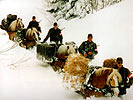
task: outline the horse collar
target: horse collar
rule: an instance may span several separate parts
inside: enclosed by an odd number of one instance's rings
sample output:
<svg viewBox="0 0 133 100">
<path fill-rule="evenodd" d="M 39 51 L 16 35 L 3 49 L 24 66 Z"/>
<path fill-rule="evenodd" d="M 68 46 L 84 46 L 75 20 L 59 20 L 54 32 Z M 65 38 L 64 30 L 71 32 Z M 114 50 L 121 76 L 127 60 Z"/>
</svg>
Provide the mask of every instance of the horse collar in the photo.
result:
<svg viewBox="0 0 133 100">
<path fill-rule="evenodd" d="M 110 87 L 106 85 L 103 89 L 100 89 L 91 85 L 92 84 L 88 84 L 86 87 L 86 89 L 92 90 L 96 92 L 103 93 L 104 93 L 105 96 L 109 94 L 111 95 L 109 96 L 113 96 L 113 92 Z"/>
</svg>

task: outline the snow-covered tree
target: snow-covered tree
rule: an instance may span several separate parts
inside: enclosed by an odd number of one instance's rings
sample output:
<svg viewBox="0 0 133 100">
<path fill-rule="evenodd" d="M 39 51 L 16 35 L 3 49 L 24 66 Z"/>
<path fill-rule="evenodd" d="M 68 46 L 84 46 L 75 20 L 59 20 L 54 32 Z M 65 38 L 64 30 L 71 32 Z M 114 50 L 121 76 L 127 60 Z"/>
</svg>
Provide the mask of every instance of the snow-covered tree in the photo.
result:
<svg viewBox="0 0 133 100">
<path fill-rule="evenodd" d="M 110 5 L 112 5 L 120 2 L 123 0 L 48 0 L 44 1 L 47 3 L 47 12 L 49 12 L 56 20 L 63 19 L 69 20 L 77 17 L 82 18 L 86 16 L 88 14 L 90 14 L 94 12 L 104 8 Z"/>
</svg>

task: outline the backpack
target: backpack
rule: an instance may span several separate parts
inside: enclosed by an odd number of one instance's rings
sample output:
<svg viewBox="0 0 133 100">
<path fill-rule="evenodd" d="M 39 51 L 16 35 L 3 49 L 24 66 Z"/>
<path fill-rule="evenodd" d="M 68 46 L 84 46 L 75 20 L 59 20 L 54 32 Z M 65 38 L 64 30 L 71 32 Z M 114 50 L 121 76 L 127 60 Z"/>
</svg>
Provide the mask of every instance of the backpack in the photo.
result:
<svg viewBox="0 0 133 100">
<path fill-rule="evenodd" d="M 4 18 L 1 22 L 1 28 L 5 30 L 9 29 L 8 28 L 8 26 L 7 19 Z"/>
<path fill-rule="evenodd" d="M 8 27 L 10 25 L 12 21 L 17 20 L 17 15 L 8 14 L 7 17 L 7 21 Z"/>
<path fill-rule="evenodd" d="M 7 17 L 7 21 L 11 21 L 11 22 L 17 19 L 17 15 L 8 14 Z"/>
</svg>

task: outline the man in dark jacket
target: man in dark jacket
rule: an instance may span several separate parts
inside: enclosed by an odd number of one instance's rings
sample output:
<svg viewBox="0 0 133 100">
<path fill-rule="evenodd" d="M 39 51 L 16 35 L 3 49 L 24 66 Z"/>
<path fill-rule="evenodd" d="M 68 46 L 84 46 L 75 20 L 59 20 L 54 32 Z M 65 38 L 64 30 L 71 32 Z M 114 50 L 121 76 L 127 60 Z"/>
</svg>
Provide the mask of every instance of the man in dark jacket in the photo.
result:
<svg viewBox="0 0 133 100">
<path fill-rule="evenodd" d="M 116 61 L 116 64 L 115 69 L 119 69 L 118 70 L 122 77 L 122 83 L 121 83 L 119 88 L 120 92 L 119 91 L 119 96 L 122 95 L 126 94 L 126 88 L 130 88 L 131 84 L 132 86 L 133 81 L 133 77 L 131 76 L 132 74 L 127 68 L 123 67 L 122 63 L 123 65 L 123 59 L 120 57 L 118 57 Z"/>
<path fill-rule="evenodd" d="M 62 44 L 63 37 L 61 33 L 61 31 L 58 27 L 57 23 L 55 21 L 54 26 L 54 27 L 50 29 L 46 37 L 43 41 L 44 42 L 46 42 L 50 36 L 50 42 L 54 41 L 56 44 L 59 44 L 59 42 Z"/>
<path fill-rule="evenodd" d="M 36 21 L 36 17 L 34 15 L 32 18 L 32 21 L 30 21 L 28 26 L 27 29 L 29 28 L 33 28 L 34 26 L 40 33 L 41 31 L 41 29 L 39 25 L 39 22 Z"/>
<path fill-rule="evenodd" d="M 80 53 L 87 58 L 92 59 L 94 59 L 94 56 L 98 53 L 97 49 L 97 45 L 92 41 L 93 37 L 92 34 L 88 34 L 88 40 L 83 42 L 80 46 L 79 49 L 79 53 Z"/>
</svg>

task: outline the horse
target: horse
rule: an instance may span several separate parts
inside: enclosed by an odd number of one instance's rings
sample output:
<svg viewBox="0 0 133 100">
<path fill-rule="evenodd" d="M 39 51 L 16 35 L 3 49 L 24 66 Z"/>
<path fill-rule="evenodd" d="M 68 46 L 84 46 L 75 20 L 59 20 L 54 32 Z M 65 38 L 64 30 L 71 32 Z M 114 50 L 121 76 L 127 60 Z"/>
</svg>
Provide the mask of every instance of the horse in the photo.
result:
<svg viewBox="0 0 133 100">
<path fill-rule="evenodd" d="M 39 40 L 39 36 L 38 35 L 39 33 L 37 29 L 33 27 L 34 28 L 31 28 L 27 29 L 26 33 L 25 34 L 25 41 L 22 41 L 21 46 L 23 45 L 26 46 L 27 49 L 36 45 L 36 42 L 40 41 Z"/>
<path fill-rule="evenodd" d="M 109 96 L 110 93 L 110 96 L 118 96 L 119 92 L 119 83 L 123 82 L 122 81 L 122 78 L 120 74 L 117 70 L 112 68 L 107 68 L 103 67 L 98 69 L 91 75 L 91 76 L 89 80 L 88 80 L 84 83 L 82 89 L 81 87 L 81 92 L 83 96 L 84 94 L 84 97 L 96 96 L 96 97 L 105 96 Z"/>
<path fill-rule="evenodd" d="M 24 27 L 23 22 L 22 24 L 22 19 L 21 18 L 17 18 L 19 19 L 15 20 L 12 22 L 11 23 L 8 28 L 7 32 L 9 36 L 10 41 L 11 40 L 14 40 L 16 36 L 16 33 L 18 29 L 22 30 Z"/>
<path fill-rule="evenodd" d="M 63 44 L 61 46 L 59 46 L 59 48 L 57 49 L 57 52 L 55 56 L 56 56 L 57 60 L 53 62 L 52 64 L 50 65 L 55 66 L 53 67 L 56 72 L 58 70 L 59 71 L 61 69 L 62 72 L 62 69 L 64 68 L 65 63 L 68 56 L 71 54 L 76 54 L 76 48 L 75 48 L 75 43 L 74 42 L 73 43 L 72 42 L 70 44 L 67 44 L 67 42 L 65 44 Z M 55 67 L 55 68 L 54 67 Z"/>
<path fill-rule="evenodd" d="M 71 45 L 64 45 L 66 44 L 62 45 L 58 48 L 57 53 L 57 58 L 62 59 L 66 59 L 68 55 L 73 54 L 71 53 L 76 53 L 75 48 Z"/>
</svg>

